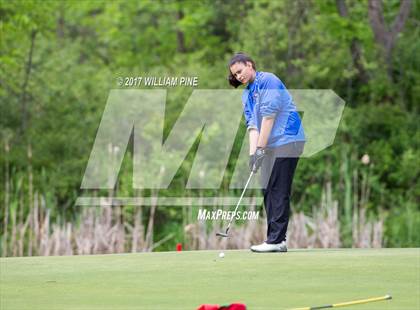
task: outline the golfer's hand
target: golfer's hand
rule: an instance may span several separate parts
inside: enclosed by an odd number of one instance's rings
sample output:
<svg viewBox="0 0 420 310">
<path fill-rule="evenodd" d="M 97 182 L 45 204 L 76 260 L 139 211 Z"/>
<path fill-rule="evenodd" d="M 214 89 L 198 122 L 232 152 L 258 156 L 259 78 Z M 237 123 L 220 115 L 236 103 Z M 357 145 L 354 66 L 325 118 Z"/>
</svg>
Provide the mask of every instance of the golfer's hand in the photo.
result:
<svg viewBox="0 0 420 310">
<path fill-rule="evenodd" d="M 254 161 L 254 155 L 255 154 L 249 156 L 249 167 L 250 171 L 253 171 Z"/>
<path fill-rule="evenodd" d="M 264 158 L 266 155 L 266 150 L 263 148 L 259 147 L 258 146 L 256 151 L 252 156 L 251 154 L 249 165 L 252 172 L 256 173 L 259 169 L 260 168 Z"/>
</svg>

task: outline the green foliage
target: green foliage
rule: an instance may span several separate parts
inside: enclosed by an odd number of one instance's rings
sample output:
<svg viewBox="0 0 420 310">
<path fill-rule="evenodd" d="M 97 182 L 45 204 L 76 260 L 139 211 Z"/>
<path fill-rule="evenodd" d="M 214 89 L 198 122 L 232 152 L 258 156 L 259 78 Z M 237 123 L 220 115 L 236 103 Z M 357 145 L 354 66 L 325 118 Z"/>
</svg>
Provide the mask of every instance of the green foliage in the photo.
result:
<svg viewBox="0 0 420 310">
<path fill-rule="evenodd" d="M 388 213 L 386 224 L 386 244 L 392 247 L 420 247 L 420 236 L 418 232 L 418 228 L 420 224 L 420 212 L 418 208 L 418 204 L 414 201 L 408 201 L 400 201 L 399 205 L 404 207 L 395 207 Z"/>
<path fill-rule="evenodd" d="M 80 192 L 80 184 L 106 102 L 109 90 L 115 87 L 115 78 L 122 76 L 199 76 L 199 88 L 228 88 L 226 65 L 233 52 L 245 51 L 256 60 L 258 70 L 275 72 L 289 88 L 318 88 L 332 89 L 346 101 L 347 105 L 334 145 L 311 159 L 301 159 L 294 183 L 294 209 L 309 212 L 319 203 L 324 184 L 331 181 L 334 196 L 340 204 L 344 227 L 349 227 L 356 194 L 361 190 L 353 185 L 367 178 L 370 195 L 366 206 L 373 216 L 386 210 L 386 243 L 391 246 L 411 246 L 420 244 L 413 227 L 418 226 L 420 188 L 418 184 L 420 164 L 419 104 L 420 100 L 420 49 L 418 20 L 420 4 L 414 0 L 403 32 L 399 33 L 392 56 L 391 77 L 387 70 L 369 23 L 367 5 L 365 1 L 345 1 L 349 14 L 347 19 L 339 15 L 335 1 L 221 1 L 46 1 L 1 1 L 0 103 L 2 146 L 0 160 L 2 184 L 10 183 L 10 209 L 14 212 L 21 196 L 25 194 L 24 205 L 29 203 L 28 169 L 33 170 L 33 190 L 43 193 L 55 219 L 60 214 L 76 218 L 78 212 L 72 207 Z M 174 231 L 175 237 L 160 249 L 169 249 L 183 234 L 184 215 L 176 208 L 157 209 L 156 235 L 158 239 Z M 192 90 L 181 88 L 168 89 L 164 136 L 168 136 Z M 128 149 L 119 178 L 118 193 L 123 196 L 133 196 L 131 149 Z M 178 172 L 167 193 L 181 195 L 194 157 L 192 152 Z M 365 83 L 353 62 L 351 45 L 357 41 L 361 49 L 360 60 L 369 80 Z M 399 10 L 399 1 L 393 0 L 384 5 L 385 22 L 391 23 Z M 236 163 L 247 159 L 231 158 L 222 188 L 226 189 Z M 239 154 L 244 130 L 243 122 L 232 153 Z M 359 158 L 368 153 L 371 161 L 368 166 L 362 164 Z M 5 186 L 1 186 L 0 199 L 5 200 Z M 32 157 L 28 157 L 28 147 L 32 149 Z M 216 135 L 220 128 L 214 128 L 212 134 Z M 3 149 L 7 143 L 11 151 Z M 6 166 L 10 178 L 6 180 Z M 132 211 L 126 216 L 132 219 Z"/>
</svg>

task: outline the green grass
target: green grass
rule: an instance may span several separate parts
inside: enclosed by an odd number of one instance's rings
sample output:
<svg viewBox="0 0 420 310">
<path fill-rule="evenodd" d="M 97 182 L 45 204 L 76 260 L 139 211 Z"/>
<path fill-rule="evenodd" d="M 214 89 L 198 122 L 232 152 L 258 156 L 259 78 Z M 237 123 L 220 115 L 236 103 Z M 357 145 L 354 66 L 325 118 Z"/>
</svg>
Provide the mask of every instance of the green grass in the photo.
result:
<svg viewBox="0 0 420 310">
<path fill-rule="evenodd" d="M 246 251 L 226 251 L 226 258 L 220 259 L 217 251 L 198 251 L 147 253 L 138 254 L 16 258 L 1 258 L 0 263 L 0 309 L 150 309 L 195 309 L 203 303 L 227 304 L 237 301 L 245 303 L 249 309 L 285 309 L 293 307 L 313 306 L 392 294 L 394 300 L 347 307 L 351 309 L 393 309 L 404 310 L 420 309 L 420 249 L 345 249 L 341 250 L 292 250 L 286 254 L 259 254 Z"/>
</svg>

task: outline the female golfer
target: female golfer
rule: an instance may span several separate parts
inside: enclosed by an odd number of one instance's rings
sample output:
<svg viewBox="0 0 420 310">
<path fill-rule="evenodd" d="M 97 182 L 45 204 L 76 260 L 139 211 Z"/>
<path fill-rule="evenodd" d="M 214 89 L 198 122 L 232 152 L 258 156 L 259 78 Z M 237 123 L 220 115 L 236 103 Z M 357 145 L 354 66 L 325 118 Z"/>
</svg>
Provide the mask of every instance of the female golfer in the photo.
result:
<svg viewBox="0 0 420 310">
<path fill-rule="evenodd" d="M 305 137 L 300 117 L 291 96 L 280 79 L 272 73 L 257 71 L 255 63 L 250 57 L 243 53 L 237 53 L 229 62 L 229 84 L 236 88 L 241 84 L 246 85 L 242 96 L 242 100 L 245 118 L 249 134 L 250 148 L 250 156 L 249 167 L 255 174 L 261 166 L 261 180 L 267 217 L 267 240 L 261 244 L 251 246 L 251 250 L 255 252 L 287 252 L 286 235 L 289 220 L 291 188 L 294 174 L 299 158 L 303 151 Z"/>
</svg>

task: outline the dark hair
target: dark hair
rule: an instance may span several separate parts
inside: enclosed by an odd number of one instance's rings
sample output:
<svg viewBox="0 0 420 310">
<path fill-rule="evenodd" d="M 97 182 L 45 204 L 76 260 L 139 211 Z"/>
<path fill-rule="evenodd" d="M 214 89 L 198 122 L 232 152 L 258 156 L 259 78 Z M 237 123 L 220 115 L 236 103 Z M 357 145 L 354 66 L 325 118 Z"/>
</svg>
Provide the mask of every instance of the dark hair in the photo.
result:
<svg viewBox="0 0 420 310">
<path fill-rule="evenodd" d="M 228 76 L 228 81 L 230 85 L 236 88 L 240 85 L 241 85 L 241 82 L 236 79 L 230 70 L 230 67 L 236 63 L 240 62 L 246 65 L 247 61 L 251 63 L 254 70 L 256 70 L 256 66 L 254 61 L 247 55 L 245 53 L 239 52 L 232 57 L 228 64 L 229 75 Z"/>
</svg>

